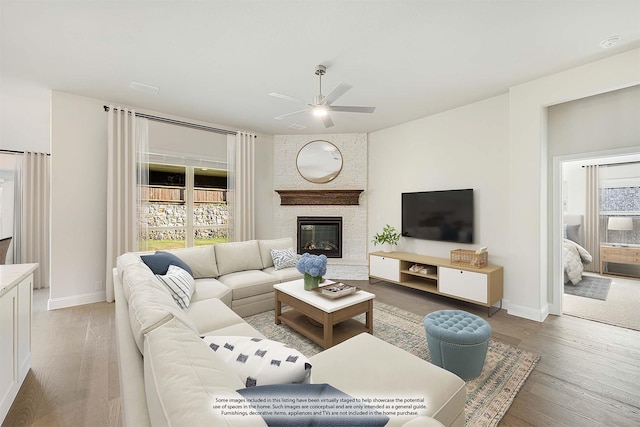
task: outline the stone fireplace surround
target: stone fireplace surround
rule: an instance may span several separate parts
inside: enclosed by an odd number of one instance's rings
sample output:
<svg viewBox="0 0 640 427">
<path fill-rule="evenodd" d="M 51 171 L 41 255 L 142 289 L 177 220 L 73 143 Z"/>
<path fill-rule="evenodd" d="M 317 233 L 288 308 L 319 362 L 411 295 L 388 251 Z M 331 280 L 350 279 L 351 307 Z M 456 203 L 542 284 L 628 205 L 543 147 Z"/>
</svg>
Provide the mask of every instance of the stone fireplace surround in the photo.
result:
<svg viewBox="0 0 640 427">
<path fill-rule="evenodd" d="M 341 216 L 343 220 L 343 235 L 342 258 L 329 258 L 326 277 L 339 280 L 368 280 L 367 197 L 367 133 L 353 134 L 291 135 L 276 135 L 273 140 L 274 150 L 274 167 L 273 186 L 274 190 L 312 190 L 318 191 L 337 190 L 359 190 L 358 205 L 281 205 L 281 198 L 277 191 L 273 192 L 274 225 L 274 237 L 290 237 L 297 242 L 297 217 L 319 216 L 324 217 Z M 339 175 L 331 182 L 324 184 L 314 184 L 301 177 L 296 168 L 297 153 L 304 145 L 313 140 L 326 140 L 338 147 L 343 157 L 343 166 Z"/>
</svg>

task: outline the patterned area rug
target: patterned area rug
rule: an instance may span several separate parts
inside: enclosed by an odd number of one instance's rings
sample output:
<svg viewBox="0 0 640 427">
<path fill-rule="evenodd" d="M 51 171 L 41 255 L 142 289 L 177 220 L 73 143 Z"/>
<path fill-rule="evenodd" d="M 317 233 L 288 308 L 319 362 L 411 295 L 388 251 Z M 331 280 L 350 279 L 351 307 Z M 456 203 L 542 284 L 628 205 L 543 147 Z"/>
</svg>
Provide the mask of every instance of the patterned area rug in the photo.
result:
<svg viewBox="0 0 640 427">
<path fill-rule="evenodd" d="M 538 354 L 532 353 L 498 341 L 491 339 L 484 367 L 479 378 L 467 382 L 467 400 L 465 410 L 467 426 L 496 426 L 507 411 L 513 400 L 540 358 Z M 374 300 L 374 335 L 425 360 L 430 361 L 426 338 L 421 316 Z M 274 310 L 245 318 L 245 320 L 268 338 L 285 343 L 298 350 L 308 357 L 322 351 L 321 347 L 284 325 L 275 325 L 274 320 Z"/>
<path fill-rule="evenodd" d="M 580 282 L 575 285 L 564 283 L 564 293 L 567 294 L 578 296 L 606 301 L 608 295 L 612 280 L 607 278 L 589 276 L 585 275 Z"/>
</svg>

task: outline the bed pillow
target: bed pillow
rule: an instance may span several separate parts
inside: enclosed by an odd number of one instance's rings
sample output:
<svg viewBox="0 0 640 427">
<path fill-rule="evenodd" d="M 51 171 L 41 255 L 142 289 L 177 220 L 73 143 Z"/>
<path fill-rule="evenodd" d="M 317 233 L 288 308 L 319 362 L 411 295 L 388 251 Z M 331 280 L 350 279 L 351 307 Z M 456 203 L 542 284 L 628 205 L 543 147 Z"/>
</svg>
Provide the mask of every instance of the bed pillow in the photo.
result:
<svg viewBox="0 0 640 427">
<path fill-rule="evenodd" d="M 271 249 L 271 255 L 273 260 L 273 264 L 276 271 L 277 270 L 293 267 L 295 268 L 298 260 L 295 250 L 292 247 L 287 249 Z"/>
<path fill-rule="evenodd" d="M 164 251 L 156 251 L 155 254 L 149 255 L 143 255 L 140 257 L 145 264 L 151 269 L 154 274 L 159 275 L 165 275 L 167 272 L 170 265 L 174 265 L 179 267 L 186 271 L 192 276 L 192 272 L 189 266 L 183 261 L 175 255 Z"/>
<path fill-rule="evenodd" d="M 168 289 L 171 295 L 180 308 L 185 309 L 189 307 L 190 301 L 195 289 L 195 281 L 191 275 L 185 270 L 175 265 L 169 265 L 166 275 L 156 275 L 160 282 L 164 284 Z"/>
<path fill-rule="evenodd" d="M 235 371 L 247 387 L 262 385 L 296 383 L 305 383 L 309 381 L 311 369 L 311 364 L 307 358 L 298 351 L 279 342 L 261 338 L 237 336 L 203 336 L 202 340 Z"/>
<path fill-rule="evenodd" d="M 329 427 L 340 426 L 361 427 L 382 427 L 388 423 L 389 417 L 379 412 L 374 408 L 360 402 L 356 403 L 354 398 L 330 385 L 325 383 L 319 384 L 285 384 L 261 386 L 236 390 L 248 401 L 257 403 L 253 408 L 261 414 L 268 427 L 294 427 L 298 426 Z M 309 409 L 302 405 L 298 405 L 289 409 L 287 415 L 274 415 L 274 404 L 262 404 L 261 402 L 273 402 L 274 397 L 283 402 L 290 402 L 296 399 L 311 399 L 315 403 L 325 398 L 322 408 L 322 415 L 309 415 Z M 332 403 L 332 402 L 341 402 L 340 406 Z M 344 415 L 347 411 L 353 415 Z"/>
</svg>

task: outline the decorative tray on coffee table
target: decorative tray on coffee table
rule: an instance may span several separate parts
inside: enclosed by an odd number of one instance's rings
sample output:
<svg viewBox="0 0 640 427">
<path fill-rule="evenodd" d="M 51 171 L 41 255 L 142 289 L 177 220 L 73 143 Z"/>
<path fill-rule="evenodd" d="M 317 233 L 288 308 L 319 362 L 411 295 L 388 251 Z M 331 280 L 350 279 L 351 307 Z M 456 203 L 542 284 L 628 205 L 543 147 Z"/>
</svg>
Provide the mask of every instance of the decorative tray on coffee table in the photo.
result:
<svg viewBox="0 0 640 427">
<path fill-rule="evenodd" d="M 339 298 L 348 295 L 352 294 L 358 290 L 358 288 L 354 286 L 345 284 L 338 282 L 334 282 L 314 289 L 317 293 L 325 297 L 333 299 Z"/>
</svg>

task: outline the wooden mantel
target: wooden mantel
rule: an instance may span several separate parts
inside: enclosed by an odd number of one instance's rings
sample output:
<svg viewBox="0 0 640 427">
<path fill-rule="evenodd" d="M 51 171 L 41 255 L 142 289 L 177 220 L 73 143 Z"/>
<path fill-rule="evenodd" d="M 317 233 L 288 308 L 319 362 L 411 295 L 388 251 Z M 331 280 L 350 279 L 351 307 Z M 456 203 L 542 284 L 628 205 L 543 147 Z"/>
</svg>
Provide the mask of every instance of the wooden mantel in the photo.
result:
<svg viewBox="0 0 640 427">
<path fill-rule="evenodd" d="M 358 205 L 360 193 L 365 190 L 275 190 L 281 196 L 281 205 Z"/>
</svg>

